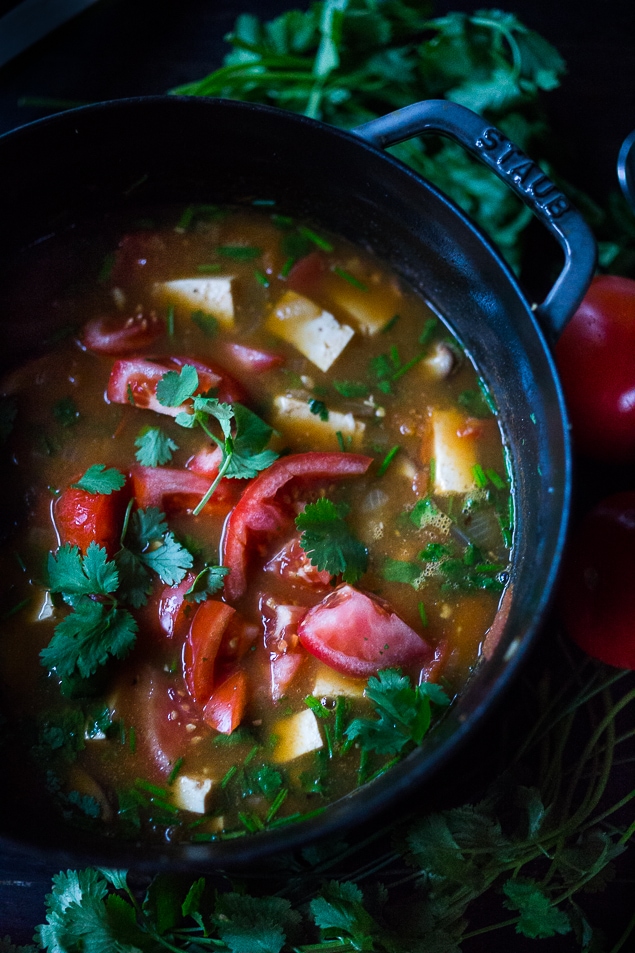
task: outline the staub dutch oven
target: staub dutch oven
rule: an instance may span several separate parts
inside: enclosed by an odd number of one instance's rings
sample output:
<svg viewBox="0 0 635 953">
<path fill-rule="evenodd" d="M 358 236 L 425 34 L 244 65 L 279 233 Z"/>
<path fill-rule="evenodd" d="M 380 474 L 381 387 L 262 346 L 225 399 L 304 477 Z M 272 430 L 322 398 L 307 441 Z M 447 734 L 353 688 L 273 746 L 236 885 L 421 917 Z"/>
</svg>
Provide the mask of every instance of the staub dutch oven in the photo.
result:
<svg viewBox="0 0 635 953">
<path fill-rule="evenodd" d="M 25 811 L 13 785 L 4 783 L 0 791 L 0 823 L 5 840 L 73 864 L 83 860 L 151 869 L 165 865 L 226 868 L 257 863 L 267 856 L 364 821 L 431 778 L 441 765 L 453 757 L 523 664 L 549 603 L 565 538 L 571 483 L 571 460 L 566 413 L 548 342 L 557 336 L 583 296 L 595 267 L 595 245 L 582 218 L 535 164 L 486 121 L 458 105 L 442 101 L 421 102 L 347 132 L 280 110 L 229 101 L 164 97 L 115 101 L 75 110 L 20 128 L 0 138 L 0 168 L 2 176 L 0 253 L 6 262 L 18 248 L 106 209 L 138 203 L 249 202 L 255 198 L 275 200 L 277 207 L 371 248 L 420 292 L 447 320 L 483 372 L 496 401 L 514 467 L 516 518 L 510 593 L 499 616 L 499 639 L 493 640 L 464 693 L 423 745 L 389 772 L 306 821 L 232 841 L 156 847 L 115 843 L 68 828 L 56 817 Z M 564 268 L 545 301 L 532 310 L 510 270 L 476 227 L 446 197 L 382 149 L 409 137 L 436 133 L 456 140 L 506 182 L 553 234 L 564 252 Z M 2 359 L 5 370 L 35 353 L 52 333 L 49 313 L 32 313 L 19 320 L 2 310 Z"/>
</svg>

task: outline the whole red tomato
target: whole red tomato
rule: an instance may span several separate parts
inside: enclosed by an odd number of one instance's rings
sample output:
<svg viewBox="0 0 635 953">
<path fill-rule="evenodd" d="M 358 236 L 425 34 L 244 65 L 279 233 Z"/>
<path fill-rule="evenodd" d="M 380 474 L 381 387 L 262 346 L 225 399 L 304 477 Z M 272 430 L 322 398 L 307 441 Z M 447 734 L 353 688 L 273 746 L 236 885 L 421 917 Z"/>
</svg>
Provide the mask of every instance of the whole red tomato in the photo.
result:
<svg viewBox="0 0 635 953">
<path fill-rule="evenodd" d="M 562 334 L 555 348 L 556 362 L 559 370 L 570 415 L 575 446 L 582 453 L 593 458 L 619 462 L 635 459 L 635 280 L 613 276 L 601 276 L 594 279 L 582 303 Z"/>
<path fill-rule="evenodd" d="M 635 491 L 615 494 L 604 499 L 587 514 L 572 537 L 564 565 L 560 599 L 560 612 L 567 633 L 576 644 L 591 656 L 616 667 L 635 669 Z"/>
</svg>

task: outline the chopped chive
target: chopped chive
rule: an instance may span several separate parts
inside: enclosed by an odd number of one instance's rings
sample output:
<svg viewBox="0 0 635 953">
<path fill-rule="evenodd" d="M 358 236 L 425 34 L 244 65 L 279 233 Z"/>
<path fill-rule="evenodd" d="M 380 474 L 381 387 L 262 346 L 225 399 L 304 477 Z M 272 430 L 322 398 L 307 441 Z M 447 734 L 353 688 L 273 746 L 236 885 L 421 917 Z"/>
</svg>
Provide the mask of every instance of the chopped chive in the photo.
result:
<svg viewBox="0 0 635 953">
<path fill-rule="evenodd" d="M 175 815 L 179 813 L 179 808 L 161 798 L 152 796 L 150 800 L 153 806 L 165 811 L 169 814 Z"/>
<path fill-rule="evenodd" d="M 18 565 L 23 572 L 26 572 L 27 570 L 26 564 L 21 556 L 17 551 L 13 551 L 14 558 L 15 558 Z"/>
<path fill-rule="evenodd" d="M 167 315 L 166 318 L 168 334 L 170 337 L 174 337 L 175 325 L 175 309 L 173 304 L 169 304 L 167 311 Z"/>
<path fill-rule="evenodd" d="M 238 769 L 236 765 L 232 765 L 228 770 L 220 782 L 220 788 L 225 789 L 233 777 L 236 773 Z"/>
<path fill-rule="evenodd" d="M 258 283 L 260 284 L 265 288 L 269 288 L 270 284 L 268 277 L 265 272 L 258 269 L 254 269 L 254 275 Z"/>
<path fill-rule="evenodd" d="M 413 367 L 427 356 L 427 351 L 424 350 L 410 360 L 405 364 L 397 369 L 392 376 L 392 380 L 394 381 L 399 379 Z"/>
<path fill-rule="evenodd" d="M 390 359 L 393 366 L 395 370 L 399 370 L 401 366 L 401 361 L 398 349 L 396 345 L 392 345 L 390 349 Z"/>
<path fill-rule="evenodd" d="M 285 261 L 281 269 L 280 274 L 280 278 L 285 279 L 287 278 L 294 265 L 296 260 L 294 256 L 289 256 Z"/>
<path fill-rule="evenodd" d="M 429 479 L 431 484 L 434 485 L 436 478 L 436 459 L 433 457 L 431 457 L 429 465 Z"/>
<path fill-rule="evenodd" d="M 262 198 L 260 199 L 255 199 L 252 201 L 252 205 L 258 207 L 270 207 L 276 205 L 276 199 L 268 199 Z"/>
<path fill-rule="evenodd" d="M 383 476 L 386 472 L 388 468 L 396 456 L 400 449 L 400 445 L 394 445 L 391 449 L 386 455 L 383 460 L 378 469 L 378 476 Z"/>
<path fill-rule="evenodd" d="M 506 568 L 504 564 L 488 563 L 479 563 L 474 566 L 474 571 L 480 573 L 497 573 L 502 571 Z"/>
<path fill-rule="evenodd" d="M 340 450 L 345 453 L 347 448 L 346 449 L 344 438 L 342 432 L 338 430 L 336 432 L 336 436 Z"/>
<path fill-rule="evenodd" d="M 202 832 L 198 832 L 191 835 L 191 841 L 201 843 L 214 841 L 218 839 L 219 835 L 214 833 Z M 244 831 L 240 831 L 234 836 L 238 836 L 244 833 Z M 221 837 L 224 835 L 220 835 Z"/>
<path fill-rule="evenodd" d="M 362 291 L 367 292 L 369 291 L 368 285 L 358 279 L 352 274 L 339 266 L 335 265 L 332 269 L 333 273 L 346 281 L 354 287 Z"/>
<path fill-rule="evenodd" d="M 5 612 L 2 617 L 3 621 L 8 619 L 19 613 L 23 609 L 27 607 L 31 602 L 31 597 L 27 597 L 20 602 L 15 605 L 10 609 Z"/>
<path fill-rule="evenodd" d="M 341 744 L 344 732 L 344 721 L 348 711 L 348 704 L 345 696 L 338 696 L 336 701 L 334 731 L 334 742 L 337 746 Z"/>
<path fill-rule="evenodd" d="M 340 750 L 340 754 L 343 756 L 348 753 L 355 743 L 353 739 L 347 738 L 343 743 Z"/>
<path fill-rule="evenodd" d="M 199 273 L 210 274 L 216 274 L 221 272 L 222 266 L 218 263 L 202 263 L 197 266 L 197 270 Z"/>
<path fill-rule="evenodd" d="M 394 327 L 400 318 L 400 316 L 398 313 L 393 316 L 383 328 L 381 333 L 387 333 L 391 331 Z"/>
<path fill-rule="evenodd" d="M 304 698 L 304 702 L 314 713 L 319 718 L 326 718 L 330 716 L 330 711 L 324 707 L 319 699 L 312 695 L 309 695 Z"/>
<path fill-rule="evenodd" d="M 184 759 L 183 757 L 179 757 L 174 764 L 166 783 L 170 786 L 173 784 L 181 769 L 183 764 Z"/>
<path fill-rule="evenodd" d="M 312 816 L 318 811 L 307 814 L 303 814 L 299 812 L 274 820 L 269 825 L 270 828 L 280 827 L 306 817 Z"/>
<path fill-rule="evenodd" d="M 387 771 L 393 766 L 399 762 L 400 758 L 398 756 L 393 758 L 385 764 L 380 768 L 367 777 L 364 783 L 368 783 L 374 780 L 382 775 Z"/>
<path fill-rule="evenodd" d="M 478 487 L 482 489 L 486 487 L 488 483 L 488 478 L 479 463 L 472 465 L 471 471 L 474 479 Z"/>
<path fill-rule="evenodd" d="M 485 472 L 486 475 L 496 489 L 503 489 L 507 486 L 505 482 L 500 476 L 494 468 L 488 468 Z"/>
<path fill-rule="evenodd" d="M 195 206 L 191 205 L 184 209 L 175 227 L 176 231 L 186 231 L 190 226 L 193 220 L 195 212 Z"/>
<path fill-rule="evenodd" d="M 289 792 L 288 788 L 283 788 L 277 794 L 266 816 L 266 823 L 269 824 L 273 819 L 287 797 Z"/>
<path fill-rule="evenodd" d="M 497 408 L 496 404 L 486 383 L 480 376 L 477 381 L 479 388 L 486 403 L 493 415 L 497 413 Z"/>
<path fill-rule="evenodd" d="M 169 796 L 166 789 L 153 784 L 141 778 L 136 778 L 134 783 L 136 787 L 140 788 L 150 794 L 160 798 L 165 798 Z"/>
<path fill-rule="evenodd" d="M 245 835 L 249 832 L 245 829 L 241 829 L 239 830 L 223 832 L 219 835 L 220 839 L 224 840 L 228 840 L 237 838 Z M 210 837 L 206 839 L 212 839 Z"/>
<path fill-rule="evenodd" d="M 206 336 L 211 337 L 215 336 L 218 331 L 218 320 L 212 315 L 200 310 L 198 310 L 191 313 L 191 320 Z"/>
<path fill-rule="evenodd" d="M 317 247 L 326 252 L 333 252 L 333 245 L 327 240 L 306 226 L 301 226 L 297 229 L 300 235 L 314 243 Z"/>
<path fill-rule="evenodd" d="M 433 318 L 428 318 L 419 337 L 418 343 L 424 346 L 429 343 L 437 326 L 437 319 Z"/>
<path fill-rule="evenodd" d="M 378 389 L 383 393 L 388 394 L 392 392 L 392 387 L 390 381 L 386 380 L 380 380 L 377 385 Z"/>
<path fill-rule="evenodd" d="M 348 398 L 362 398 L 368 396 L 368 388 L 366 384 L 350 381 L 333 381 L 333 388 L 342 396 Z"/>
<path fill-rule="evenodd" d="M 326 724 L 323 726 L 326 743 L 328 755 L 328 759 L 332 759 L 334 751 L 333 742 L 330 726 Z"/>
<path fill-rule="evenodd" d="M 421 622 L 424 627 L 428 627 L 428 619 L 424 603 L 419 601 L 418 605 L 418 609 Z"/>
<path fill-rule="evenodd" d="M 238 816 L 241 822 L 249 833 L 253 833 L 264 829 L 264 825 L 260 819 L 255 814 L 251 814 L 244 812 L 239 812 Z"/>
<path fill-rule="evenodd" d="M 217 250 L 218 254 L 224 257 L 237 261 L 250 261 L 262 255 L 262 249 L 257 247 L 238 245 L 227 245 L 225 246 L 219 246 Z"/>
<path fill-rule="evenodd" d="M 243 764 L 248 765 L 253 759 L 257 753 L 259 749 L 259 745 L 255 744 L 245 758 Z"/>
<path fill-rule="evenodd" d="M 365 748 L 361 748 L 360 753 L 360 760 L 357 775 L 357 785 L 361 786 L 365 783 L 366 777 L 365 778 L 369 759 L 369 751 Z"/>
<path fill-rule="evenodd" d="M 188 831 L 196 828 L 207 822 L 210 818 L 206 815 L 204 815 L 187 824 Z"/>
<path fill-rule="evenodd" d="M 134 726 L 130 726 L 129 731 L 129 735 L 128 739 L 129 743 L 129 747 L 132 753 L 136 753 L 136 731 Z"/>
<path fill-rule="evenodd" d="M 274 225 L 281 228 L 289 228 L 293 226 L 294 222 L 293 218 L 289 216 L 275 213 L 271 215 L 271 220 Z"/>
</svg>

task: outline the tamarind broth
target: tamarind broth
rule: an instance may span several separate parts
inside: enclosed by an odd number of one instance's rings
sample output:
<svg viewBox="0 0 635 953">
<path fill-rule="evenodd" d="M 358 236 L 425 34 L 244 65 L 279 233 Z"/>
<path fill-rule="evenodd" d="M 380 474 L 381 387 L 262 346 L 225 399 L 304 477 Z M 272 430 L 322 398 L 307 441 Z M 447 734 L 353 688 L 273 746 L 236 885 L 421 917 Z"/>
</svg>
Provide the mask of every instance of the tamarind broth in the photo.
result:
<svg viewBox="0 0 635 953">
<path fill-rule="evenodd" d="M 258 830 L 323 806 L 383 769 L 393 757 L 369 751 L 345 733 L 354 716 L 375 717 L 363 690 L 369 671 L 331 667 L 329 651 L 316 650 L 303 613 L 329 599 L 366 599 L 365 610 L 395 614 L 410 632 L 400 668 L 413 682 L 437 681 L 451 699 L 476 663 L 505 586 L 512 530 L 510 484 L 502 435 L 486 389 L 463 349 L 425 302 L 367 251 L 268 210 L 197 208 L 154 216 L 163 224 L 105 225 L 97 249 L 79 241 L 81 270 L 41 301 L 58 238 L 26 251 L 9 298 L 25 313 L 35 303 L 55 310 L 74 331 L 45 355 L 11 373 L 2 383 L 5 405 L 18 407 L 4 465 L 18 505 L 15 533 L 0 553 L 0 569 L 6 582 L 0 660 L 4 707 L 46 771 L 46 785 L 66 816 L 127 836 L 200 839 Z M 70 610 L 58 594 L 51 594 L 46 558 L 66 542 L 85 552 L 90 540 L 69 536 L 60 509 L 72 486 L 95 463 L 128 474 L 143 470 L 142 489 L 156 506 L 155 473 L 178 471 L 212 483 L 221 455 L 201 429 L 178 426 L 171 408 L 145 409 L 142 389 L 125 381 L 126 363 L 142 359 L 180 373 L 189 359 L 230 375 L 216 388 L 228 390 L 275 429 L 269 446 L 282 455 L 274 466 L 310 451 L 315 459 L 370 459 L 352 475 L 303 473 L 284 485 L 276 499 L 287 515 L 282 532 L 244 530 L 245 589 L 236 588 L 240 566 L 201 602 L 182 600 L 202 566 L 231 558 L 232 508 L 257 480 L 225 479 L 199 516 L 191 512 L 201 497 L 166 491 L 159 504 L 176 539 L 193 554 L 193 566 L 180 584 L 168 586 L 153 574 L 147 605 L 126 606 L 139 625 L 135 647 L 62 688 L 55 666 L 47 673 L 39 657 Z M 351 585 L 305 555 L 292 519 L 318 498 L 345 505 L 338 518 L 369 556 Z M 210 698 L 229 672 L 229 722 L 209 712 L 205 685 L 196 685 L 187 643 L 205 611 L 228 616 Z M 139 434 L 156 426 L 179 447 L 161 466 L 139 468 Z M 122 543 L 124 498 L 112 543 L 104 543 L 111 559 Z M 130 477 L 123 490 L 89 498 L 109 501 L 129 492 Z M 351 634 L 350 656 L 361 655 Z"/>
</svg>

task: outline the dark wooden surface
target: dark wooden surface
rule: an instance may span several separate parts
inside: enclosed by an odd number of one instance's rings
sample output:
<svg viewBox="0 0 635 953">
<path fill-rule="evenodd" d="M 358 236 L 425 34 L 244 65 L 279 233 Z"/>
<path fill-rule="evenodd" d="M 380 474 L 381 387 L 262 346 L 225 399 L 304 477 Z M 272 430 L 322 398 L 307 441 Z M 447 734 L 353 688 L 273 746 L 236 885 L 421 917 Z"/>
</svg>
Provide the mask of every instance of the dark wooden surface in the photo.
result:
<svg viewBox="0 0 635 953">
<path fill-rule="evenodd" d="M 241 10 L 270 17 L 295 4 L 290 0 L 170 0 L 102 0 L 0 70 L 0 133 L 48 114 L 50 109 L 19 104 L 23 97 L 48 97 L 67 101 L 69 105 L 134 95 L 163 93 L 173 86 L 198 78 L 219 65 L 226 48 L 222 39 Z M 524 0 L 499 5 L 518 14 L 523 21 L 554 43 L 570 67 L 561 89 L 544 98 L 550 122 L 560 141 L 562 169 L 569 178 L 601 201 L 616 187 L 615 165 L 620 142 L 635 126 L 635 3 L 631 0 L 606 0 L 601 4 L 580 0 L 559 0 L 550 4 Z M 5 849 L 0 857 L 0 939 L 8 933 L 17 944 L 31 941 L 34 926 L 44 920 L 44 896 L 58 867 L 46 859 L 26 858 L 17 850 Z M 616 920 L 625 923 L 633 910 L 623 889 L 607 897 L 596 913 L 613 934 Z M 509 933 L 484 938 L 483 952 L 509 951 Z M 436 2 L 434 12 L 477 9 L 480 3 Z M 578 949 L 571 937 L 540 946 L 544 952 Z M 12 186 L 3 180 L 0 168 L 0 189 Z M 0 13 L 13 5 L 2 2 Z"/>
</svg>

